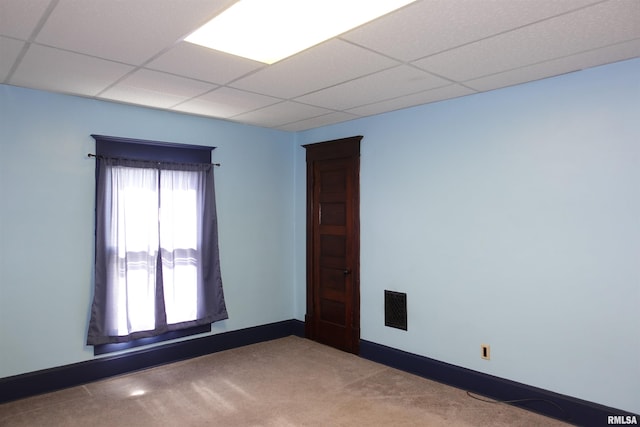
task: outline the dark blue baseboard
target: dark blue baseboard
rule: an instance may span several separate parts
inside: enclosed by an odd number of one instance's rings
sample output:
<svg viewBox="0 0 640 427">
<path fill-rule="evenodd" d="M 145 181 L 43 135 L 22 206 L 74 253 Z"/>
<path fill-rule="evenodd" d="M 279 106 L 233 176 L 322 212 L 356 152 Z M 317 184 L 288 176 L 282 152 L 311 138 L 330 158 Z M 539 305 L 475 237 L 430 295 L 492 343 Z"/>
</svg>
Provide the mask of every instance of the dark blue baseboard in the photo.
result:
<svg viewBox="0 0 640 427">
<path fill-rule="evenodd" d="M 553 418 L 572 424 L 580 426 L 603 426 L 608 425 L 609 416 L 635 417 L 640 422 L 639 415 L 567 396 L 460 367 L 371 342 L 361 340 L 360 345 L 360 356 L 367 359 L 414 374 L 499 401 L 508 401 L 521 400 L 510 404 Z"/>
<path fill-rule="evenodd" d="M 304 322 L 294 319 L 285 321 L 168 344 L 114 356 L 109 356 L 78 363 L 0 379 L 0 403 L 75 386 L 118 375 L 247 345 L 294 335 L 302 337 L 306 334 Z M 635 417 L 640 423 L 640 415 L 567 396 L 449 364 L 375 343 L 362 340 L 360 344 L 360 356 L 373 361 L 500 401 L 522 400 L 513 405 L 579 426 L 598 426 L 607 425 L 610 416 L 623 417 Z"/>
<path fill-rule="evenodd" d="M 0 403 L 67 388 L 118 375 L 234 348 L 293 335 L 304 336 L 304 323 L 297 320 L 289 320 L 265 325 L 177 342 L 114 356 L 110 356 L 58 367 L 0 379 Z"/>
</svg>

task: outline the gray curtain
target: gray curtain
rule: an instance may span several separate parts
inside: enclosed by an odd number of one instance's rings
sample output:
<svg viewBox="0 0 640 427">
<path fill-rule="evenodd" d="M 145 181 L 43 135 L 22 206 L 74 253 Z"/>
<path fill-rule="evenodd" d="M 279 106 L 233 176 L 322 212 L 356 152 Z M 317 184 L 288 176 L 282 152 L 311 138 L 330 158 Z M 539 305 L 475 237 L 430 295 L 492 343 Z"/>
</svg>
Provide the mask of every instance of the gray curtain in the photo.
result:
<svg viewBox="0 0 640 427">
<path fill-rule="evenodd" d="M 174 163 L 105 158 L 97 158 L 95 284 L 87 344 L 94 345 L 123 342 L 159 335 L 165 332 L 207 324 L 228 318 L 224 298 L 220 269 L 213 169 L 211 164 Z"/>
</svg>

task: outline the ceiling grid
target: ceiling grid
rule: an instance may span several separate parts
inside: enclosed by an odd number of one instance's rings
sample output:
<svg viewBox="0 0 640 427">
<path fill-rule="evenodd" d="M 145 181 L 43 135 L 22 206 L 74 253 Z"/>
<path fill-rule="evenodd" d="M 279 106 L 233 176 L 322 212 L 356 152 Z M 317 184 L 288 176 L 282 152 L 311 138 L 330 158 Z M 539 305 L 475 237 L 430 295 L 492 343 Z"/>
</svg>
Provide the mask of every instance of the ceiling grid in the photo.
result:
<svg viewBox="0 0 640 427">
<path fill-rule="evenodd" d="M 133 2 L 107 2 L 99 0 L 3 0 L 0 4 L 0 83 L 199 115 L 289 131 L 298 131 L 555 76 L 640 56 L 640 2 L 636 0 L 421 0 L 274 64 L 268 65 L 190 44 L 182 39 L 208 20 L 234 4 L 233 0 L 190 0 L 187 8 L 182 0 L 137 0 Z"/>
</svg>

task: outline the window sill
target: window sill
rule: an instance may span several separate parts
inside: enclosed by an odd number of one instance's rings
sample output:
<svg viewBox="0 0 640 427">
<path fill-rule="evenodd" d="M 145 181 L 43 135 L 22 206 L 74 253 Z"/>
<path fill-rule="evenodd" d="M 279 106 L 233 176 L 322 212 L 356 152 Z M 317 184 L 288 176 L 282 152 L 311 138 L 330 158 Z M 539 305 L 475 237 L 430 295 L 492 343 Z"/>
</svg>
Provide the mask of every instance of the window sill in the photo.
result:
<svg viewBox="0 0 640 427">
<path fill-rule="evenodd" d="M 170 331 L 160 335 L 152 337 L 142 338 L 123 343 L 103 344 L 94 346 L 94 355 L 99 355 L 106 354 L 142 346 L 171 340 L 203 333 L 211 332 L 211 324 L 205 325 L 174 331 Z"/>
</svg>

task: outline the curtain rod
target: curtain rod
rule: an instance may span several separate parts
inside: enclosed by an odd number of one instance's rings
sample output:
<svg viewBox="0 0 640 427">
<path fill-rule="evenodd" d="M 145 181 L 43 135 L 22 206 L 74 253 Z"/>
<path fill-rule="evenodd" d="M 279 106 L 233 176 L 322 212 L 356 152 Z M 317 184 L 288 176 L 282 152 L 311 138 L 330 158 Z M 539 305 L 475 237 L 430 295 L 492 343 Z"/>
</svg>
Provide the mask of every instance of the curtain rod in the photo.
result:
<svg viewBox="0 0 640 427">
<path fill-rule="evenodd" d="M 88 156 L 90 158 L 103 158 L 103 156 L 99 156 L 92 153 L 88 153 L 87 157 Z M 217 167 L 221 166 L 221 163 L 212 163 L 213 166 L 217 166 Z"/>
</svg>

